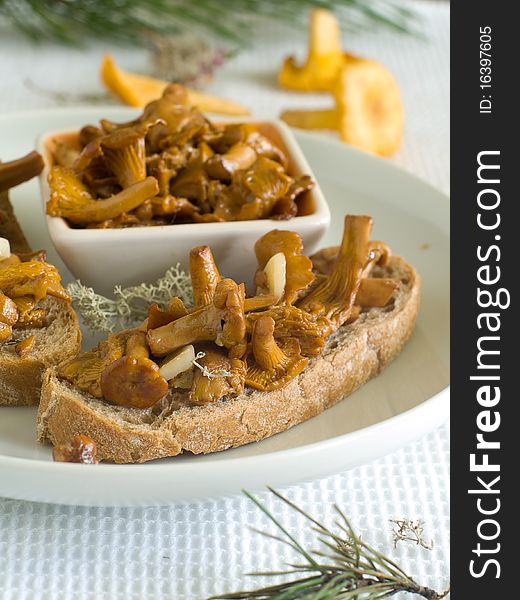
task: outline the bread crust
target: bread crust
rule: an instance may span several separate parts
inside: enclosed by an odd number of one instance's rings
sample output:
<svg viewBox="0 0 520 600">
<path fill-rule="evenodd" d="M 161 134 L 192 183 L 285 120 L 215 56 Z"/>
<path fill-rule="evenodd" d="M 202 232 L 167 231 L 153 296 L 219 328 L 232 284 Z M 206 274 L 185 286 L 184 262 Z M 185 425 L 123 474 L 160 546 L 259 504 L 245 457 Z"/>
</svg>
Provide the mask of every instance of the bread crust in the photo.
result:
<svg viewBox="0 0 520 600">
<path fill-rule="evenodd" d="M 56 444 L 64 443 L 74 435 L 85 434 L 95 440 L 100 460 L 118 463 L 135 463 L 171 456 L 187 451 L 195 454 L 215 452 L 257 441 L 283 431 L 316 415 L 338 402 L 381 371 L 400 351 L 412 332 L 419 307 L 420 281 L 414 269 L 399 257 L 392 257 L 388 266 L 380 270 L 380 276 L 400 277 L 402 284 L 391 307 L 382 309 L 370 309 L 351 325 L 344 326 L 329 338 L 322 353 L 311 360 L 303 372 L 282 389 L 270 392 L 248 391 L 235 398 L 226 398 L 216 403 L 203 406 L 191 406 L 183 402 L 180 393 L 171 393 L 150 410 L 114 407 L 74 389 L 70 383 L 58 380 L 55 369 L 48 369 L 44 376 L 37 426 L 38 441 Z"/>
</svg>

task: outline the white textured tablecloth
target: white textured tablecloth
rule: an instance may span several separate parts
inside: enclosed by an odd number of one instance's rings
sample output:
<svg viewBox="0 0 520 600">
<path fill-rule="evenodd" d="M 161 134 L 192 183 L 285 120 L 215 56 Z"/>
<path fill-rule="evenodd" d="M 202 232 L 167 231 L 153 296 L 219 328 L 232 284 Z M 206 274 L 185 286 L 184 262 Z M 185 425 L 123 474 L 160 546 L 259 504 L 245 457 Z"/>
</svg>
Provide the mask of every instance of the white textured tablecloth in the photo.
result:
<svg viewBox="0 0 520 600">
<path fill-rule="evenodd" d="M 277 569 L 292 553 L 251 531 L 248 526 L 264 528 L 266 520 L 248 499 L 238 497 L 161 508 L 103 509 L 45 505 L 0 498 L 0 600 L 65 600 L 70 598 L 124 600 L 199 600 L 215 593 L 252 587 L 256 582 L 243 574 L 249 571 Z M 397 558 L 416 580 L 439 590 L 447 588 L 449 578 L 449 433 L 447 424 L 414 444 L 364 466 L 328 478 L 287 488 L 286 495 L 317 517 L 330 521 L 334 501 L 343 507 L 365 539 Z M 446 191 L 449 184 L 449 4 L 414 1 L 413 6 L 423 15 L 424 40 L 382 32 L 345 35 L 345 44 L 350 51 L 382 60 L 395 74 L 402 89 L 406 113 L 406 131 L 403 147 L 392 161 Z M 55 101 L 27 89 L 26 80 L 53 91 L 98 92 L 97 71 L 102 52 L 108 48 L 125 68 L 138 69 L 147 66 L 143 53 L 99 44 L 79 51 L 48 45 L 34 47 L 9 30 L 0 29 L 0 112 L 55 106 Z M 258 116 L 276 116 L 282 108 L 326 104 L 326 98 L 288 94 L 276 88 L 273 75 L 283 55 L 303 48 L 304 35 L 272 24 L 259 27 L 251 48 L 220 69 L 211 90 L 249 105 Z M 390 517 L 422 518 L 426 537 L 435 540 L 432 552 L 404 542 L 392 549 Z M 260 496 L 293 533 L 299 530 L 303 522 L 267 493 Z M 309 540 L 308 530 L 301 531 L 300 538 Z"/>
</svg>

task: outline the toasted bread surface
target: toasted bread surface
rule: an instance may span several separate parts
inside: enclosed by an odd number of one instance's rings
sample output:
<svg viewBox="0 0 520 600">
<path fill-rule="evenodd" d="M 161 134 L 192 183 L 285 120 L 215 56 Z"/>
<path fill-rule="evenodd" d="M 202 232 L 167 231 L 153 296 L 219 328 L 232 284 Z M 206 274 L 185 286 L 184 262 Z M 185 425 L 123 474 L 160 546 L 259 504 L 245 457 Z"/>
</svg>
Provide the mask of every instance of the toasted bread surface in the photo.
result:
<svg viewBox="0 0 520 600">
<path fill-rule="evenodd" d="M 412 332 L 419 307 L 420 280 L 414 269 L 401 258 L 393 256 L 386 267 L 374 269 L 373 276 L 400 278 L 402 284 L 391 304 L 383 309 L 370 309 L 352 324 L 344 326 L 328 338 L 323 352 L 311 360 L 303 372 L 282 389 L 270 392 L 248 390 L 239 396 L 203 406 L 189 405 L 181 393 L 171 392 L 151 409 L 144 410 L 112 406 L 76 389 L 69 383 L 58 378 L 55 369 L 48 369 L 44 376 L 36 433 L 40 442 L 65 443 L 74 435 L 85 434 L 96 441 L 100 460 L 118 463 L 138 463 L 163 457 L 173 456 L 186 451 L 196 454 L 215 452 L 257 441 L 283 431 L 316 415 L 341 400 L 378 373 L 397 355 Z"/>
<path fill-rule="evenodd" d="M 35 405 L 39 403 L 43 373 L 48 368 L 74 356 L 79 352 L 81 343 L 81 334 L 76 314 L 69 302 L 51 297 L 47 297 L 41 305 L 46 311 L 46 326 L 39 328 L 14 329 L 13 342 L 20 341 L 29 337 L 34 337 L 34 344 L 31 350 L 24 358 L 19 358 L 14 349 L 14 344 L 0 344 L 0 406 L 18 406 Z"/>
</svg>

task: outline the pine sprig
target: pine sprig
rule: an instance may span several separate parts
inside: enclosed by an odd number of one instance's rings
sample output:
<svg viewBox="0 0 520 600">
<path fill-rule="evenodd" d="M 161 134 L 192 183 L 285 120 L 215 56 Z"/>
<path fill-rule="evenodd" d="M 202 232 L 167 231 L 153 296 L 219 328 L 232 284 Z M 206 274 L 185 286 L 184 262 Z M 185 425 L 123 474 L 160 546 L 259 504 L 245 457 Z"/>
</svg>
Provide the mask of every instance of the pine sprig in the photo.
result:
<svg viewBox="0 0 520 600">
<path fill-rule="evenodd" d="M 287 569 L 277 571 L 250 573 L 255 576 L 294 576 L 291 580 L 259 589 L 213 596 L 211 600 L 244 600 L 248 599 L 271 600 L 381 600 L 400 592 L 406 592 L 420 596 L 428 600 L 442 600 L 450 591 L 439 593 L 429 588 L 420 585 L 392 560 L 368 544 L 356 534 L 348 518 L 338 506 L 334 506 L 338 518 L 335 523 L 337 531 L 332 530 L 303 510 L 274 489 L 268 488 L 274 495 L 305 518 L 310 524 L 323 548 L 319 550 L 307 550 L 260 501 L 248 492 L 244 492 L 281 532 L 280 536 L 261 531 L 259 533 L 289 546 L 305 560 L 300 564 L 289 564 Z"/>
<path fill-rule="evenodd" d="M 225 0 L 98 0 L 0 0 L 0 15 L 34 42 L 49 39 L 63 43 L 76 45 L 88 38 L 95 37 L 133 44 L 146 44 L 146 35 L 153 32 L 169 36 L 188 31 L 210 34 L 235 46 L 247 45 L 255 28 L 255 17 L 274 19 L 298 26 L 306 21 L 308 10 L 317 6 L 335 11 L 347 27 L 354 29 L 363 29 L 381 26 L 400 32 L 411 33 L 416 32 L 417 14 L 401 4 L 399 0 Z"/>
</svg>

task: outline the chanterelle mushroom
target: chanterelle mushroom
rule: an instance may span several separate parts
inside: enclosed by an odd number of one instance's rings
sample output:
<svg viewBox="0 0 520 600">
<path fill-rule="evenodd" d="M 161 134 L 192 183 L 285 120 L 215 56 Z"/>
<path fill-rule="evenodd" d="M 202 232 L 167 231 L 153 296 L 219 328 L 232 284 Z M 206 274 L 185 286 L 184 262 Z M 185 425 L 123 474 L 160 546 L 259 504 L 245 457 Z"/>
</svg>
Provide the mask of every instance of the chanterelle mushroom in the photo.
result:
<svg viewBox="0 0 520 600">
<path fill-rule="evenodd" d="M 282 347 L 278 345 L 274 337 L 275 320 L 268 316 L 261 316 L 253 323 L 252 336 L 252 351 L 255 361 L 248 365 L 246 377 L 246 385 L 262 391 L 271 391 L 284 386 L 291 380 L 303 371 L 309 360 L 301 355 L 299 342 L 294 338 L 289 338 Z"/>
<path fill-rule="evenodd" d="M 38 152 L 34 151 L 19 159 L 4 163 L 0 163 L 0 192 L 7 190 L 31 178 L 40 173 L 43 168 L 43 160 L 41 156 Z"/>
<path fill-rule="evenodd" d="M 217 285 L 221 279 L 210 248 L 207 246 L 198 246 L 191 249 L 189 259 L 190 273 L 193 291 L 195 307 L 200 307 L 212 303 Z"/>
<path fill-rule="evenodd" d="M 204 404 L 215 402 L 228 395 L 238 395 L 243 391 L 246 373 L 245 363 L 241 360 L 236 358 L 229 358 L 220 351 L 204 347 L 202 357 L 197 360 L 197 368 L 194 374 L 193 382 L 189 397 L 190 401 L 195 404 Z"/>
<path fill-rule="evenodd" d="M 110 132 L 104 135 L 98 136 L 86 144 L 72 166 L 73 170 L 79 174 L 92 164 L 94 160 L 103 156 L 105 165 L 110 172 L 114 174 L 120 186 L 124 188 L 144 179 L 146 175 L 145 140 L 148 129 L 155 123 L 148 123 L 129 126 L 117 126 Z"/>
<path fill-rule="evenodd" d="M 285 59 L 278 75 L 278 81 L 281 86 L 291 90 L 306 91 L 325 91 L 329 89 L 343 61 L 343 52 L 341 46 L 341 34 L 338 21 L 332 12 L 322 9 L 315 9 L 311 12 L 309 24 L 309 52 L 305 63 L 301 66 L 297 65 L 294 57 L 290 56 Z"/>
<path fill-rule="evenodd" d="M 17 264 L 12 264 L 0 269 L 0 289 L 6 295 L 15 300 L 17 297 L 28 296 L 32 296 L 37 302 L 49 295 L 65 300 L 71 299 L 61 285 L 61 277 L 57 270 L 53 265 L 37 260 L 31 260 L 26 262 L 20 262 Z"/>
<path fill-rule="evenodd" d="M 206 161 L 205 166 L 206 173 L 211 177 L 224 181 L 230 181 L 234 172 L 240 169 L 247 169 L 254 163 L 257 158 L 257 154 L 253 148 L 247 144 L 242 142 L 238 142 L 233 146 L 224 154 L 217 154 L 211 157 Z"/>
<path fill-rule="evenodd" d="M 183 346 L 197 342 L 212 341 L 230 350 L 230 356 L 240 358 L 244 354 L 246 347 L 245 333 L 246 329 L 244 311 L 244 298 L 245 294 L 243 285 L 240 286 L 230 279 L 224 279 L 217 284 L 212 304 L 204 306 L 164 326 L 148 331 L 147 340 L 152 354 L 156 356 L 163 356 Z"/>
<path fill-rule="evenodd" d="M 334 328 L 340 327 L 349 318 L 366 267 L 374 258 L 374 254 L 370 253 L 368 239 L 372 225 L 372 219 L 367 216 L 355 216 L 347 215 L 345 219 L 343 238 L 339 254 L 331 274 L 322 281 L 306 296 L 299 302 L 298 306 L 305 311 L 318 315 L 327 317 L 331 321 Z"/>
<path fill-rule="evenodd" d="M 108 339 L 102 342 L 90 352 L 84 352 L 64 363 L 59 368 L 59 375 L 74 384 L 74 386 L 98 398 L 102 398 L 103 394 L 100 384 L 101 376 L 105 368 L 115 361 L 119 359 L 124 355 L 129 335 L 129 331 L 124 331 L 109 335 Z"/>
<path fill-rule="evenodd" d="M 304 356 L 315 356 L 321 353 L 324 346 L 324 341 L 330 330 L 331 326 L 329 321 L 323 317 L 316 317 L 294 306 L 276 306 L 258 313 L 249 313 L 247 316 L 247 324 L 248 332 L 251 332 L 254 324 L 257 320 L 265 317 L 269 317 L 273 319 L 275 323 L 274 330 L 274 339 L 283 346 L 289 339 L 294 338 L 299 341 L 301 352 Z"/>
<path fill-rule="evenodd" d="M 47 213 L 52 216 L 64 217 L 75 224 L 82 225 L 112 219 L 137 208 L 146 200 L 156 195 L 159 191 L 156 178 L 148 177 L 136 183 L 107 199 L 101 200 L 95 200 L 90 194 L 87 189 L 70 169 L 56 166 L 51 169 L 49 177 L 51 192 L 50 198 L 47 204 Z"/>
<path fill-rule="evenodd" d="M 368 278 L 369 273 L 376 264 L 383 266 L 387 263 L 388 258 L 391 254 L 390 248 L 384 243 L 379 241 L 370 241 L 368 245 L 369 259 L 365 267 L 359 289 L 355 301 L 355 305 L 365 308 L 386 306 L 400 285 L 399 279 L 377 278 Z M 311 257 L 314 270 L 321 276 L 329 276 L 333 271 L 337 262 L 340 250 L 339 246 L 322 249 Z"/>
<path fill-rule="evenodd" d="M 101 376 L 101 389 L 105 400 L 117 405 L 135 408 L 149 408 L 166 395 L 168 391 L 168 381 L 161 376 L 159 366 L 151 360 L 142 356 L 138 357 L 124 356 L 105 368 Z"/>
<path fill-rule="evenodd" d="M 274 230 L 262 236 L 255 244 L 255 251 L 259 266 L 255 276 L 255 283 L 259 288 L 264 286 L 264 268 L 270 258 L 279 252 L 283 252 L 286 259 L 286 276 L 285 291 L 281 303 L 292 305 L 297 298 L 299 293 L 306 289 L 314 281 L 315 276 L 312 272 L 312 261 L 306 256 L 302 255 L 303 247 L 302 239 L 298 233 L 289 231 Z"/>
<path fill-rule="evenodd" d="M 399 147 L 401 143 L 404 117 L 402 104 L 398 86 L 391 73 L 384 67 L 375 61 L 346 54 L 331 90 L 335 99 L 335 106 L 329 109 L 311 110 L 285 110 L 280 117 L 290 126 L 308 129 L 330 129 L 338 131 L 342 140 L 365 150 L 384 156 L 392 155 Z"/>
</svg>

